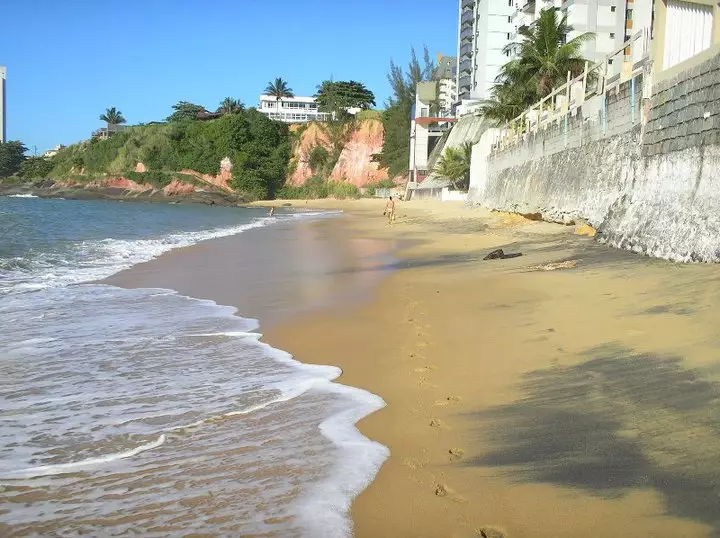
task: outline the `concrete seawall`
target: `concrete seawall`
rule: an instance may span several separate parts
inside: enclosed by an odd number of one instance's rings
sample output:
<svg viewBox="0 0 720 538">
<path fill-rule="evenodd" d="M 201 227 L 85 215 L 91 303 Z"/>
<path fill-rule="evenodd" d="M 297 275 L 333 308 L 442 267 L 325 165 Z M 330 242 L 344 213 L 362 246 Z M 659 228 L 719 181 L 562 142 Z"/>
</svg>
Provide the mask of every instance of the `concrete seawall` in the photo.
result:
<svg viewBox="0 0 720 538">
<path fill-rule="evenodd" d="M 471 200 L 493 209 L 539 214 L 546 220 L 561 222 L 584 220 L 599 229 L 598 239 L 610 245 L 676 261 L 720 262 L 720 54 L 655 86 L 649 99 L 642 100 L 643 75 L 624 83 L 607 95 L 603 113 L 600 96 L 588 101 L 575 113 L 528 137 L 512 148 L 491 153 L 484 166 L 475 167 L 471 176 Z"/>
</svg>

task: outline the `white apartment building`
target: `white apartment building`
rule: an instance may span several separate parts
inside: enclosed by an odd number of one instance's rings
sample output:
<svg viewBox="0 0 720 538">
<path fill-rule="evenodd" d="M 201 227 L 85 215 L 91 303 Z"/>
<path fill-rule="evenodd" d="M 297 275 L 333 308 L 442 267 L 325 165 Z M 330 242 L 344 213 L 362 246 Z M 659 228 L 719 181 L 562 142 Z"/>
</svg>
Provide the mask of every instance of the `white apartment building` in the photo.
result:
<svg viewBox="0 0 720 538">
<path fill-rule="evenodd" d="M 574 29 L 567 37 L 571 39 L 585 32 L 591 32 L 595 35 L 595 39 L 585 43 L 582 54 L 591 61 L 600 62 L 607 56 L 619 48 L 636 33 L 643 30 L 650 31 L 653 11 L 653 0 L 572 0 L 563 5 L 568 17 L 568 24 Z M 633 62 L 639 61 L 645 51 L 638 45 L 633 52 Z M 614 66 L 611 70 L 617 72 L 618 67 Z M 612 61 L 621 61 L 620 57 Z M 624 51 L 629 54 L 630 50 Z"/>
<path fill-rule="evenodd" d="M 512 58 L 512 52 L 504 50 L 507 45 L 519 40 L 518 30 L 533 23 L 539 17 L 541 10 L 554 7 L 564 10 L 568 16 L 568 24 L 574 29 L 567 37 L 572 38 L 585 32 L 592 32 L 597 37 L 583 45 L 583 55 L 591 61 L 603 61 L 606 56 L 616 50 L 634 34 L 641 30 L 650 30 L 652 22 L 653 0 L 459 0 L 457 75 L 458 115 L 471 111 L 473 102 L 488 98 L 501 67 Z M 638 61 L 645 51 L 639 46 L 633 52 L 633 61 Z"/>
<path fill-rule="evenodd" d="M 7 71 L 5 66 L 0 66 L 0 142 L 7 142 L 6 121 L 6 79 Z"/>
<path fill-rule="evenodd" d="M 457 83 L 458 101 L 466 103 L 473 100 L 479 100 L 488 98 L 500 69 L 510 59 L 503 50 L 511 41 L 516 30 L 512 21 L 516 11 L 515 0 L 459 0 L 459 33 L 457 63 Z"/>
<path fill-rule="evenodd" d="M 318 107 L 314 97 L 288 97 L 277 100 L 274 96 L 266 95 L 260 95 L 259 104 L 257 110 L 265 114 L 270 118 L 288 123 L 301 123 L 311 121 L 325 121 L 329 119 L 331 114 L 318 111 Z"/>
<path fill-rule="evenodd" d="M 415 102 L 412 108 L 411 117 L 410 150 L 409 162 L 410 180 L 414 182 L 421 182 L 429 173 L 429 157 L 440 138 L 451 126 L 456 120 L 448 111 L 442 109 L 442 98 L 440 94 L 441 81 L 446 79 L 436 80 L 418 83 L 416 91 Z"/>
<path fill-rule="evenodd" d="M 436 67 L 433 78 L 438 84 L 438 103 L 441 116 L 451 116 L 452 112 L 453 106 L 457 100 L 457 84 L 456 79 L 457 71 L 457 59 L 454 57 L 449 57 L 438 54 L 437 58 Z"/>
</svg>

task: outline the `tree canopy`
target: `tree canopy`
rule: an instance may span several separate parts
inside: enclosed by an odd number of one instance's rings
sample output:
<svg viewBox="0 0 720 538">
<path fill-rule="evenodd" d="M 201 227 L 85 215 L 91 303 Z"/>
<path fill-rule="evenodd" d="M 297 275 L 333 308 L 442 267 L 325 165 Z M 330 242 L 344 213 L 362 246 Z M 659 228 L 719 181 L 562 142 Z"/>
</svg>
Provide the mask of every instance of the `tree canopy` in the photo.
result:
<svg viewBox="0 0 720 538">
<path fill-rule="evenodd" d="M 520 42 L 508 45 L 505 50 L 515 52 L 516 57 L 502 67 L 496 80 L 497 84 L 492 91 L 491 98 L 483 102 L 480 109 L 484 116 L 498 122 L 508 121 L 518 116 L 524 110 L 552 92 L 557 87 L 565 83 L 568 71 L 573 78 L 581 73 L 587 60 L 581 54 L 582 45 L 595 37 L 592 33 L 584 33 L 567 42 L 567 35 L 573 30 L 567 23 L 567 14 L 556 8 L 542 9 L 539 18 L 529 26 L 520 28 Z"/>
<path fill-rule="evenodd" d="M 104 113 L 99 116 L 100 120 L 105 122 L 109 125 L 117 125 L 126 123 L 126 120 L 123 116 L 121 112 L 114 107 L 106 109 Z"/>
<path fill-rule="evenodd" d="M 348 109 L 353 108 L 358 108 L 366 110 L 375 105 L 375 98 L 373 92 L 367 89 L 363 83 L 352 81 L 336 81 L 326 80 L 319 85 L 315 97 L 320 111 L 325 112 L 334 113 L 336 116 L 345 114 Z"/>
<path fill-rule="evenodd" d="M 216 112 L 224 115 L 237 113 L 244 110 L 244 105 L 240 100 L 229 97 L 226 97 L 220 104 Z"/>
<path fill-rule="evenodd" d="M 4 143 L 0 142 L 0 177 L 4 178 L 16 174 L 20 169 L 22 164 L 25 159 L 25 153 L 27 149 L 21 141 L 9 141 Z"/>
<path fill-rule="evenodd" d="M 288 86 L 287 82 L 281 78 L 277 78 L 273 81 L 269 82 L 265 89 L 265 94 L 276 98 L 278 101 L 284 98 L 290 98 L 294 97 L 293 90 Z"/>
<path fill-rule="evenodd" d="M 202 106 L 185 101 L 181 101 L 171 107 L 175 111 L 165 119 L 169 122 L 177 122 L 185 120 L 193 120 L 197 118 L 198 113 L 205 113 L 209 112 Z"/>
<path fill-rule="evenodd" d="M 426 46 L 423 52 L 423 63 L 418 60 L 415 50 L 411 48 L 411 58 L 406 70 L 391 61 L 390 68 L 387 78 L 393 93 L 386 103 L 386 109 L 383 114 L 383 122 L 385 134 L 382 151 L 374 156 L 374 160 L 379 162 L 381 166 L 387 168 L 391 177 L 406 174 L 409 166 L 411 109 L 415 99 L 416 86 L 420 82 L 430 80 L 435 69 L 435 65 L 430 56 Z"/>
</svg>

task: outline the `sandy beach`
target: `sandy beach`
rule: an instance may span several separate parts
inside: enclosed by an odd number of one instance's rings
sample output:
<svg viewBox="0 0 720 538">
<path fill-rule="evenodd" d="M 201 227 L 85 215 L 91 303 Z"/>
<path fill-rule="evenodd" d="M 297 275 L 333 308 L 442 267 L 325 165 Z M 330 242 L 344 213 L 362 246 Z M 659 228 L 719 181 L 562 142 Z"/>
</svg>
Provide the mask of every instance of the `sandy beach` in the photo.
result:
<svg viewBox="0 0 720 538">
<path fill-rule="evenodd" d="M 397 223 L 391 228 L 381 216 L 383 200 L 296 202 L 300 208 L 342 208 L 346 215 L 297 226 L 291 236 L 271 250 L 242 249 L 251 241 L 261 241 L 264 230 L 208 242 L 175 252 L 112 277 L 107 282 L 128 287 L 169 287 L 188 295 L 241 307 L 243 315 L 259 317 L 266 342 L 292 353 L 299 361 L 340 366 L 344 372 L 339 381 L 380 395 L 388 406 L 359 422 L 361 432 L 390 448 L 390 456 L 373 482 L 354 502 L 352 513 L 357 537 L 442 537 L 713 536 L 720 531 L 719 493 L 720 429 L 717 312 L 719 279 L 713 265 L 676 265 L 608 248 L 576 232 L 579 227 L 554 225 L 452 204 L 413 202 L 399 205 Z M 263 276 L 263 284 L 249 289 L 235 284 L 244 279 L 242 258 L 248 255 L 294 260 L 293 271 Z M 484 256 L 498 247 L 522 257 L 483 261 Z"/>
</svg>

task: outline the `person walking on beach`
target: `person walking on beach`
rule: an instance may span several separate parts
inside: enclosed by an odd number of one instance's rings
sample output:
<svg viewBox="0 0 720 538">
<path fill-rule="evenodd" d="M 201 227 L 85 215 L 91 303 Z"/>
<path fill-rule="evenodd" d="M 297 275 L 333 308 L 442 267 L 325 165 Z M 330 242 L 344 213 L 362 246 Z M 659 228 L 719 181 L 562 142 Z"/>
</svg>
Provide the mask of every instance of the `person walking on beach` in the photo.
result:
<svg viewBox="0 0 720 538">
<path fill-rule="evenodd" d="M 270 208 L 269 215 L 267 216 L 272 217 L 274 214 L 275 208 L 274 206 Z"/>
<path fill-rule="evenodd" d="M 383 215 L 388 217 L 388 224 L 390 225 L 394 223 L 395 217 L 395 202 L 392 196 L 390 196 L 387 202 Z"/>
</svg>

